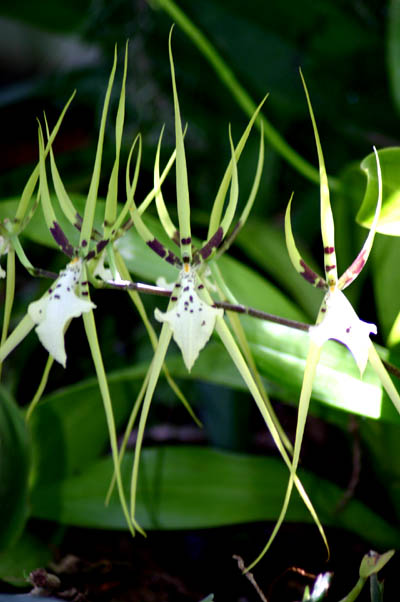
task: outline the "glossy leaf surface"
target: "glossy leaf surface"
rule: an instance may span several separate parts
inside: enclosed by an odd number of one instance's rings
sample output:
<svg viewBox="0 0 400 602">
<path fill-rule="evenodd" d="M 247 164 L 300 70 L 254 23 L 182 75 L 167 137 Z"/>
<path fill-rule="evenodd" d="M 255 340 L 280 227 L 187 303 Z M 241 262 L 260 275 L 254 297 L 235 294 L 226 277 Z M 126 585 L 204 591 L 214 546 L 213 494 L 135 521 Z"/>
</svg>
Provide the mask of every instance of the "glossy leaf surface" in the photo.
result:
<svg viewBox="0 0 400 602">
<path fill-rule="evenodd" d="M 137 499 L 137 514 L 141 524 L 148 529 L 175 529 L 207 527 L 261 520 L 275 520 L 281 508 L 283 491 L 287 483 L 287 470 L 279 459 L 240 455 L 197 447 L 166 447 L 143 449 Z M 111 460 L 107 458 L 95 463 L 81 475 L 74 476 L 58 484 L 52 484 L 36 490 L 33 497 L 33 516 L 56 520 L 65 524 L 118 529 L 126 529 L 125 521 L 117 498 L 113 497 L 108 507 L 104 507 L 104 498 L 112 473 Z M 319 515 L 324 524 L 346 528 L 364 537 L 368 526 L 368 539 L 376 545 L 388 546 L 399 542 L 400 535 L 395 529 L 361 503 L 353 499 L 340 514 L 334 510 L 343 493 L 338 487 L 309 473 L 300 472 L 301 478 L 315 503 Z M 300 498 L 294 497 L 288 512 L 288 520 L 309 522 L 311 519 Z M 128 484 L 132 455 L 128 454 L 124 466 L 124 481 Z"/>
</svg>

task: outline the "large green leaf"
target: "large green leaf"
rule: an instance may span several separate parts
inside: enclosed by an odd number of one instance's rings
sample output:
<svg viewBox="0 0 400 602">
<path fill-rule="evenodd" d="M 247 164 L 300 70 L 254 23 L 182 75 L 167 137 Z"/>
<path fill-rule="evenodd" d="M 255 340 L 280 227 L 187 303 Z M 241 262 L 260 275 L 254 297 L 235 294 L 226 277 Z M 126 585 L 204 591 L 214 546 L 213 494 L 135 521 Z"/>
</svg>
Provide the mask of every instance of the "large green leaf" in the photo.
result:
<svg viewBox="0 0 400 602">
<path fill-rule="evenodd" d="M 396 236 L 400 236 L 400 148 L 397 147 L 383 149 L 378 152 L 382 173 L 383 193 L 381 214 L 378 222 L 377 231 L 384 234 Z M 362 225 L 369 228 L 372 223 L 376 207 L 378 195 L 378 186 L 376 162 L 375 156 L 372 152 L 361 163 L 360 167 L 367 177 L 366 189 L 364 198 L 356 219 Z"/>
<path fill-rule="evenodd" d="M 19 409 L 12 398 L 4 388 L 0 386 L 0 506 L 2 519 L 0 523 L 0 553 L 16 540 L 22 529 L 26 520 L 28 511 L 28 479 L 30 463 L 30 443 L 25 423 Z"/>
<path fill-rule="evenodd" d="M 142 526 L 147 529 L 188 529 L 264 520 L 274 521 L 279 513 L 288 478 L 286 466 L 279 460 L 274 458 L 240 455 L 199 447 L 166 447 L 144 449 L 142 454 L 137 503 L 137 517 Z M 60 521 L 65 524 L 116 529 L 126 529 L 125 520 L 117 497 L 113 496 L 108 507 L 104 506 L 104 498 L 113 470 L 111 458 L 106 458 L 97 462 L 80 475 L 36 489 L 32 502 L 33 516 Z M 387 547 L 400 545 L 400 534 L 395 528 L 358 501 L 353 499 L 341 512 L 336 512 L 343 493 L 337 486 L 305 471 L 301 471 L 300 476 L 324 525 L 332 525 L 350 530 L 378 546 Z M 302 501 L 294 495 L 286 518 L 291 521 L 312 521 Z M 124 463 L 123 476 L 128 487 L 133 454 L 128 454 Z"/>
</svg>

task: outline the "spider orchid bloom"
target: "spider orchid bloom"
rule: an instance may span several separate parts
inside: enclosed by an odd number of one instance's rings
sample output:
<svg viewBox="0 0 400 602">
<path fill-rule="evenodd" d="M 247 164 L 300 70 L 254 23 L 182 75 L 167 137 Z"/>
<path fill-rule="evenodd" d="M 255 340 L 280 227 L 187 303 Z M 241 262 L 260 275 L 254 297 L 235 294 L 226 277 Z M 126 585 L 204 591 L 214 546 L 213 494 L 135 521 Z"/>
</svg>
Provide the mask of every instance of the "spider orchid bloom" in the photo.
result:
<svg viewBox="0 0 400 602">
<path fill-rule="evenodd" d="M 72 318 L 78 317 L 96 307 L 94 303 L 80 296 L 85 295 L 86 291 L 78 292 L 78 288 L 84 284 L 80 282 L 82 270 L 82 259 L 75 257 L 60 273 L 59 277 L 54 284 L 42 298 L 28 305 L 28 314 L 36 325 L 35 329 L 40 341 L 52 357 L 66 368 L 66 356 L 64 340 L 65 329 Z"/>
<path fill-rule="evenodd" d="M 376 371 L 388 395 L 400 414 L 400 398 L 370 338 L 371 333 L 376 334 L 377 330 L 375 325 L 364 322 L 357 315 L 352 306 L 342 291 L 351 284 L 364 267 L 372 247 L 382 202 L 382 179 L 378 154 L 374 148 L 376 158 L 378 182 L 378 196 L 374 219 L 370 231 L 360 252 L 348 269 L 338 278 L 337 273 L 334 235 L 334 222 L 329 197 L 328 181 L 318 132 L 308 92 L 303 76 L 300 72 L 312 121 L 318 156 L 320 175 L 320 194 L 321 228 L 324 252 L 325 279 L 316 274 L 302 259 L 295 245 L 290 220 L 291 198 L 285 216 L 285 232 L 289 256 L 294 266 L 304 278 L 314 286 L 327 290 L 320 309 L 315 326 L 310 328 L 310 345 L 305 370 L 299 404 L 297 427 L 292 469 L 292 475 L 297 469 L 301 444 L 311 395 L 314 376 L 324 342 L 332 338 L 347 346 L 354 358 L 362 376 L 368 360 Z"/>
<path fill-rule="evenodd" d="M 375 149 L 379 187 L 378 198 L 373 224 L 361 251 L 348 269 L 338 279 L 334 238 L 334 222 L 329 197 L 328 179 L 316 124 L 305 81 L 300 71 L 312 122 L 318 155 L 320 176 L 320 196 L 321 228 L 324 252 L 325 279 L 321 277 L 310 268 L 302 258 L 295 244 L 290 221 L 290 212 L 293 195 L 289 201 L 285 216 L 285 234 L 288 251 L 293 267 L 312 285 L 326 291 L 315 325 L 310 328 L 310 344 L 307 357 L 299 403 L 298 415 L 291 473 L 282 509 L 269 541 L 256 559 L 248 566 L 248 571 L 262 558 L 269 548 L 286 515 L 299 462 L 300 452 L 316 368 L 319 361 L 323 344 L 331 338 L 344 344 L 351 352 L 362 375 L 369 360 L 381 379 L 383 385 L 400 414 L 400 398 L 370 339 L 370 334 L 377 332 L 376 325 L 361 321 L 352 306 L 342 291 L 351 284 L 364 267 L 372 247 L 382 202 L 382 185 L 379 158 Z"/>
</svg>

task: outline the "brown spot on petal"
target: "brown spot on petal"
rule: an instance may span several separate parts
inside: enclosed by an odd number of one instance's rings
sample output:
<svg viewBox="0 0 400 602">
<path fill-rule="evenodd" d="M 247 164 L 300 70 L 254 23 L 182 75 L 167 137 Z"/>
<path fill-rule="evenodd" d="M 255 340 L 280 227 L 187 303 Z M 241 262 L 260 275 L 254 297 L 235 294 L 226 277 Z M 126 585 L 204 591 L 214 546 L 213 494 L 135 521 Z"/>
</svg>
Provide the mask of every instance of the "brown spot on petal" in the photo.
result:
<svg viewBox="0 0 400 602">
<path fill-rule="evenodd" d="M 311 284 L 319 288 L 325 288 L 325 281 L 317 274 L 301 259 L 300 264 L 304 271 L 299 273 L 303 278 Z"/>
<path fill-rule="evenodd" d="M 324 247 L 324 253 L 326 254 L 330 254 L 334 253 L 335 249 L 335 247 L 333 246 L 326 246 L 328 247 Z"/>
<path fill-rule="evenodd" d="M 217 249 L 221 242 L 223 238 L 223 232 L 222 227 L 219 227 L 215 233 L 203 247 L 199 251 L 200 254 L 203 260 L 207 259 L 210 256 L 214 249 Z"/>
<path fill-rule="evenodd" d="M 164 258 L 167 253 L 167 252 L 164 246 L 155 238 L 146 243 L 151 249 L 161 257 Z"/>
<path fill-rule="evenodd" d="M 59 224 L 54 220 L 53 225 L 50 229 L 51 234 L 56 242 L 67 256 L 72 257 L 74 253 L 73 246 L 69 242 L 67 238 Z"/>
</svg>

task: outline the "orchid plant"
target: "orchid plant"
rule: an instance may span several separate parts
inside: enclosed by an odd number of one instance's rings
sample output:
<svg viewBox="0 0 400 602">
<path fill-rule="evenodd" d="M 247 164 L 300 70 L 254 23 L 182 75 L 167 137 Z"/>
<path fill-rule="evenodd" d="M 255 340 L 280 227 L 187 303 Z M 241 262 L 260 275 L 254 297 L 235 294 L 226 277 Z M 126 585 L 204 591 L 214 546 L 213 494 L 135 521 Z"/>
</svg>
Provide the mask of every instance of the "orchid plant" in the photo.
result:
<svg viewBox="0 0 400 602">
<path fill-rule="evenodd" d="M 313 381 L 324 343 L 331 338 L 346 346 L 353 356 L 362 377 L 369 359 L 383 386 L 398 412 L 400 413 L 400 397 L 391 379 L 370 338 L 370 334 L 377 334 L 376 326 L 361 320 L 342 291 L 354 281 L 364 267 L 371 250 L 379 217 L 382 201 L 382 180 L 378 154 L 374 147 L 378 179 L 378 196 L 373 223 L 362 248 L 354 261 L 338 279 L 334 233 L 334 223 L 329 194 L 328 178 L 316 123 L 307 87 L 301 69 L 300 74 L 305 92 L 317 148 L 320 178 L 320 200 L 321 228 L 324 256 L 325 279 L 308 266 L 301 256 L 296 246 L 291 226 L 290 212 L 293 195 L 290 199 L 285 214 L 285 235 L 290 260 L 297 271 L 311 285 L 326 291 L 317 317 L 316 324 L 309 329 L 310 340 L 300 396 L 291 474 L 282 511 L 269 541 L 259 556 L 248 568 L 248 571 L 259 561 L 269 548 L 285 516 L 293 486 L 293 478 L 296 474 L 299 462 L 301 446 L 312 392 Z"/>
<path fill-rule="evenodd" d="M 309 283 L 326 291 L 316 323 L 310 330 L 310 343 L 300 400 L 295 444 L 293 448 L 271 407 L 239 319 L 233 311 L 257 316 L 257 312 L 239 305 L 230 292 L 218 264 L 218 257 L 227 250 L 246 221 L 259 189 L 264 155 L 262 124 L 257 166 L 251 191 L 236 225 L 232 227 L 239 197 L 238 162 L 265 100 L 255 110 L 248 125 L 235 146 L 229 129 L 230 160 L 213 203 L 206 240 L 203 244 L 195 244 L 191 233 L 189 188 L 184 139 L 171 45 L 171 30 L 169 45 L 175 124 L 175 149 L 160 174 L 160 160 L 163 131 L 160 136 L 155 159 L 153 188 L 139 205 L 135 200 L 141 157 L 141 139 L 139 134 L 132 143 L 126 167 L 124 205 L 118 210 L 118 182 L 124 115 L 127 51 L 115 127 L 115 160 L 109 180 L 107 197 L 100 228 L 95 222 L 106 121 L 116 68 L 116 54 L 108 85 L 101 121 L 93 173 L 83 215 L 77 211 L 64 186 L 55 161 L 52 145 L 68 105 L 51 133 L 45 118 L 45 132 L 39 124 L 39 162 L 25 188 L 15 220 L 0 224 L 0 254 L 7 254 L 7 279 L 5 313 L 0 351 L 1 363 L 33 328 L 49 355 L 40 385 L 27 413 L 28 419 L 40 399 L 54 359 L 65 368 L 67 361 L 64 338 L 71 319 L 82 316 L 106 413 L 114 465 L 114 474 L 108 496 L 116 483 L 124 513 L 131 532 L 143 532 L 136 519 L 136 497 L 140 456 L 146 423 L 157 382 L 162 370 L 170 386 L 198 423 L 187 401 L 165 367 L 165 359 L 172 337 L 180 349 L 186 369 L 190 372 L 200 353 L 215 331 L 228 352 L 253 398 L 290 473 L 289 483 L 281 512 L 269 541 L 254 565 L 270 546 L 286 514 L 292 490 L 295 486 L 315 522 L 328 549 L 326 537 L 315 510 L 297 474 L 301 444 L 314 378 L 323 343 L 332 338 L 344 343 L 351 351 L 362 374 L 369 358 L 396 407 L 400 411 L 400 399 L 369 337 L 377 328 L 360 320 L 342 291 L 353 281 L 365 264 L 372 246 L 381 204 L 381 179 L 378 157 L 377 165 L 380 187 L 373 226 L 359 255 L 341 277 L 337 276 L 333 222 L 326 171 L 316 125 L 308 93 L 303 80 L 316 140 L 320 170 L 321 206 L 321 223 L 325 263 L 325 278 L 318 276 L 302 259 L 294 242 L 290 220 L 291 198 L 285 216 L 286 239 L 290 258 L 294 266 Z M 154 355 L 131 413 L 121 447 L 118 449 L 112 404 L 98 339 L 89 284 L 96 288 L 111 287 L 128 291 L 144 324 L 154 349 Z M 132 225 L 151 250 L 176 269 L 176 280 L 171 284 L 158 283 L 157 287 L 133 282 L 118 246 L 119 240 Z M 18 237 L 40 203 L 49 232 L 60 249 L 70 259 L 58 276 L 34 268 L 25 255 Z M 32 275 L 53 276 L 54 282 L 42 297 L 29 305 L 25 316 L 11 334 L 7 336 L 13 297 L 15 253 Z M 129 509 L 122 482 L 121 465 L 128 438 L 140 410 L 140 415 L 131 480 Z M 158 339 L 148 318 L 140 297 L 139 292 L 159 293 L 170 298 L 166 310 L 155 309 L 155 318 L 162 326 Z M 163 197 L 162 185 L 175 162 L 178 226 L 172 220 Z M 165 246 L 151 231 L 142 216 L 154 199 L 161 226 L 172 246 Z M 64 217 L 79 233 L 77 241 L 69 239 L 62 223 L 56 214 L 48 183 L 46 163 L 48 158 L 56 197 Z M 136 151 L 136 164 L 131 178 L 131 162 Z M 36 201 L 31 200 L 38 180 L 39 186 Z M 229 310 L 230 328 L 225 321 L 224 310 Z"/>
</svg>

